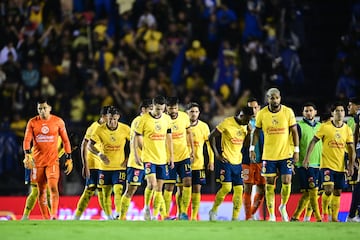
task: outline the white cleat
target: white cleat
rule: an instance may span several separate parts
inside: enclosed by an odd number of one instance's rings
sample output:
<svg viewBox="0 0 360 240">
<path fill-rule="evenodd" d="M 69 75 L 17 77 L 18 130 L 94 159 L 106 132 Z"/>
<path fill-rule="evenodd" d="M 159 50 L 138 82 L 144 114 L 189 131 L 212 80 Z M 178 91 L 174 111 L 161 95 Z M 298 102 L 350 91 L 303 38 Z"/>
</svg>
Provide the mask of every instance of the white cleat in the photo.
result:
<svg viewBox="0 0 360 240">
<path fill-rule="evenodd" d="M 286 205 L 280 205 L 278 209 L 281 214 L 282 220 L 284 222 L 289 222 L 289 219 L 288 214 L 286 209 Z"/>
<path fill-rule="evenodd" d="M 211 210 L 209 212 L 209 220 L 212 221 L 216 221 L 217 219 L 217 213 Z"/>
<path fill-rule="evenodd" d="M 276 216 L 274 215 L 270 215 L 268 221 L 271 222 L 276 222 Z"/>
<path fill-rule="evenodd" d="M 312 217 L 306 216 L 304 216 L 303 221 L 304 222 L 310 222 L 311 218 Z"/>
<path fill-rule="evenodd" d="M 358 216 L 356 216 L 352 218 L 348 216 L 346 219 L 346 222 L 360 222 L 360 217 Z"/>
<path fill-rule="evenodd" d="M 147 221 L 152 220 L 150 209 L 151 208 L 146 207 L 145 210 L 144 216 L 144 220 L 145 220 Z"/>
</svg>

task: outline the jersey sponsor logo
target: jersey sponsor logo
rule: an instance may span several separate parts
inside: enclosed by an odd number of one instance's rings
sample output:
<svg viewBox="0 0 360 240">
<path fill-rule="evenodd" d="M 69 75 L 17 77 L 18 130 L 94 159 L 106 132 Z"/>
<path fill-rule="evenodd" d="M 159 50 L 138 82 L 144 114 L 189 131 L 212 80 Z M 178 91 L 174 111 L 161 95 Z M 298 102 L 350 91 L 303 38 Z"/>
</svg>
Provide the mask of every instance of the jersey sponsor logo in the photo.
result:
<svg viewBox="0 0 360 240">
<path fill-rule="evenodd" d="M 237 145 L 241 145 L 243 143 L 243 139 L 233 138 L 230 139 L 230 140 L 232 144 Z"/>
<path fill-rule="evenodd" d="M 172 132 L 172 139 L 179 139 L 184 137 L 184 135 L 185 134 L 181 133 Z"/>
<path fill-rule="evenodd" d="M 38 143 L 41 142 L 54 142 L 54 138 L 56 137 L 52 136 L 49 136 L 41 134 L 40 134 L 36 136 L 36 140 Z"/>
<path fill-rule="evenodd" d="M 278 128 L 274 127 L 270 127 L 266 129 L 267 134 L 271 135 L 280 134 L 284 134 L 286 130 L 286 128 Z"/>
<path fill-rule="evenodd" d="M 165 134 L 158 134 L 154 133 L 152 134 L 148 137 L 152 140 L 164 140 L 165 138 Z"/>
<path fill-rule="evenodd" d="M 328 147 L 331 148 L 337 148 L 342 149 L 346 146 L 345 145 L 344 143 L 337 142 L 336 140 L 332 140 L 328 142 Z"/>
</svg>

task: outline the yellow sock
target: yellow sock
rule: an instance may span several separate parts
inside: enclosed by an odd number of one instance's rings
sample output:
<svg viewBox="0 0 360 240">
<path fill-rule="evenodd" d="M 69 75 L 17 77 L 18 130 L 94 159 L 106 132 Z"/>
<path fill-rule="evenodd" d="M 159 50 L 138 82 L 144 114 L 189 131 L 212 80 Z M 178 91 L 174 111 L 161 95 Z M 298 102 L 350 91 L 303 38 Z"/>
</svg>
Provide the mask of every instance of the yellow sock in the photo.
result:
<svg viewBox="0 0 360 240">
<path fill-rule="evenodd" d="M 77 207 L 75 214 L 75 218 L 80 218 L 86 208 L 87 207 L 91 197 L 94 195 L 94 191 L 89 189 L 90 188 L 86 188 L 82 194 L 78 202 Z"/>
<path fill-rule="evenodd" d="M 123 185 L 121 184 L 115 184 L 113 188 L 114 190 L 114 201 L 116 213 L 120 216 L 121 212 L 121 201 L 123 190 Z"/>
<path fill-rule="evenodd" d="M 190 204 L 192 188 L 191 186 L 187 187 L 184 186 L 183 189 L 182 194 L 182 198 L 180 204 L 181 202 L 181 209 L 180 207 L 181 212 L 179 213 L 183 213 L 187 214 L 188 213 L 188 209 Z"/>
<path fill-rule="evenodd" d="M 299 219 L 300 216 L 303 211 L 307 206 L 309 202 L 309 192 L 308 192 L 305 190 L 302 194 L 302 195 L 299 201 L 296 209 L 293 215 L 293 218 L 298 219 Z"/>
<path fill-rule="evenodd" d="M 126 217 L 127 213 L 131 200 L 131 198 L 129 198 L 124 194 L 121 199 L 121 205 L 120 210 L 121 208 L 120 220 L 126 220 Z"/>
<path fill-rule="evenodd" d="M 291 184 L 282 184 L 281 193 L 281 203 L 282 205 L 286 205 L 289 199 L 291 191 Z"/>
<path fill-rule="evenodd" d="M 172 195 L 173 191 L 164 190 L 164 194 L 163 198 L 164 198 L 165 209 L 165 213 L 168 217 L 170 213 L 170 208 L 172 200 Z"/>
<path fill-rule="evenodd" d="M 311 206 L 310 201 L 309 202 L 306 207 L 305 210 L 304 216 L 308 218 L 310 218 L 313 212 L 313 210 Z"/>
<path fill-rule="evenodd" d="M 163 203 L 164 199 L 163 200 L 162 192 L 155 191 L 154 196 L 154 200 L 153 215 L 156 219 L 158 215 L 161 207 Z"/>
<path fill-rule="evenodd" d="M 112 203 L 111 199 L 112 187 L 111 185 L 103 185 L 102 189 L 103 189 L 104 204 L 104 211 L 107 217 L 112 217 Z"/>
<path fill-rule="evenodd" d="M 340 196 L 337 196 L 333 195 L 332 198 L 331 202 L 332 216 L 332 220 L 333 222 L 337 222 L 338 221 L 338 217 L 340 206 Z"/>
<path fill-rule="evenodd" d="M 98 202 L 102 210 L 103 209 L 104 211 L 104 199 L 102 191 L 102 188 L 97 188 L 97 192 Z"/>
<path fill-rule="evenodd" d="M 275 191 L 275 186 L 272 184 L 266 184 L 266 192 L 265 192 L 267 208 L 268 210 L 270 215 L 275 215 L 275 209 L 274 211 L 275 203 L 275 194 L 274 189 Z"/>
<path fill-rule="evenodd" d="M 182 206 L 183 208 L 181 201 L 182 203 L 182 194 L 178 191 L 177 191 L 175 196 L 177 209 L 177 214 L 178 216 L 181 212 L 182 214 Z"/>
<path fill-rule="evenodd" d="M 232 187 L 232 183 L 230 182 L 226 182 L 222 183 L 222 186 L 218 191 L 216 195 L 214 203 L 211 211 L 216 212 L 217 212 L 218 208 L 223 201 L 226 195 L 231 191 Z"/>
<path fill-rule="evenodd" d="M 232 220 L 237 220 L 239 217 L 240 209 L 241 211 L 242 201 L 243 187 L 242 185 L 238 185 L 233 187 L 233 193 L 234 191 L 232 202 L 233 200 L 233 209 Z"/>
<path fill-rule="evenodd" d="M 150 203 L 153 195 L 153 190 L 148 189 L 150 188 L 145 188 L 144 195 L 144 201 L 145 207 L 149 208 L 150 207 Z"/>
<path fill-rule="evenodd" d="M 318 202 L 318 188 L 313 188 L 315 189 L 309 189 L 309 196 L 310 204 L 312 211 L 310 211 L 310 215 L 309 217 L 311 217 L 311 212 L 314 212 L 314 215 L 317 221 L 320 221 L 321 219 L 321 217 Z M 308 212 L 307 215 L 308 216 Z"/>
<path fill-rule="evenodd" d="M 192 200 L 191 198 L 192 203 L 192 207 L 191 220 L 197 220 L 198 213 L 200 205 L 201 197 L 201 193 L 192 193 Z"/>
<path fill-rule="evenodd" d="M 36 185 L 32 185 L 31 183 L 31 191 L 29 195 L 27 196 L 25 208 L 24 207 L 23 217 L 27 217 L 26 218 L 30 215 L 30 213 L 33 209 L 35 205 L 38 195 L 38 189 Z"/>
<path fill-rule="evenodd" d="M 322 196 L 322 213 L 328 215 L 329 213 L 329 205 L 331 201 L 332 195 L 326 195 L 326 194 L 325 192 Z"/>
</svg>

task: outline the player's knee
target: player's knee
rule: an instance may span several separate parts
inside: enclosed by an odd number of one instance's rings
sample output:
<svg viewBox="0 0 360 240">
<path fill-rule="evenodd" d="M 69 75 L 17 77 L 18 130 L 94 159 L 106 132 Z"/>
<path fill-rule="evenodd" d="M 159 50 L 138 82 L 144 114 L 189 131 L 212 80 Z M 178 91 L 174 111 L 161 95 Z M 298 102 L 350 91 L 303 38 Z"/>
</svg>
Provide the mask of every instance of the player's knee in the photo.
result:
<svg viewBox="0 0 360 240">
<path fill-rule="evenodd" d="M 183 179 L 183 186 L 186 187 L 190 187 L 192 184 L 192 179 L 189 177 L 187 177 Z"/>
<path fill-rule="evenodd" d="M 176 184 L 168 183 L 166 185 L 165 183 L 164 189 L 167 191 L 171 191 L 171 193 L 174 189 L 175 185 Z"/>
<path fill-rule="evenodd" d="M 232 189 L 232 183 L 223 183 L 221 188 L 223 192 L 229 193 Z"/>
</svg>

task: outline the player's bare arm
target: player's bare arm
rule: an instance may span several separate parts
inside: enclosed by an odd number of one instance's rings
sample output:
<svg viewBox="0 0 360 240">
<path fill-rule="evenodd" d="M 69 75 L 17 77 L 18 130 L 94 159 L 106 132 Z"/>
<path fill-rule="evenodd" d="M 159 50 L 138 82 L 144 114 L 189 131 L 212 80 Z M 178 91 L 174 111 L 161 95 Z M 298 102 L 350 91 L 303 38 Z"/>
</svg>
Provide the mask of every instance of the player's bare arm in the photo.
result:
<svg viewBox="0 0 360 240">
<path fill-rule="evenodd" d="M 99 157 L 104 163 L 104 164 L 108 165 L 110 162 L 106 155 L 100 152 L 95 146 L 96 142 L 92 140 L 89 141 L 87 146 L 89 151 L 98 156 L 99 156 Z"/>
</svg>

